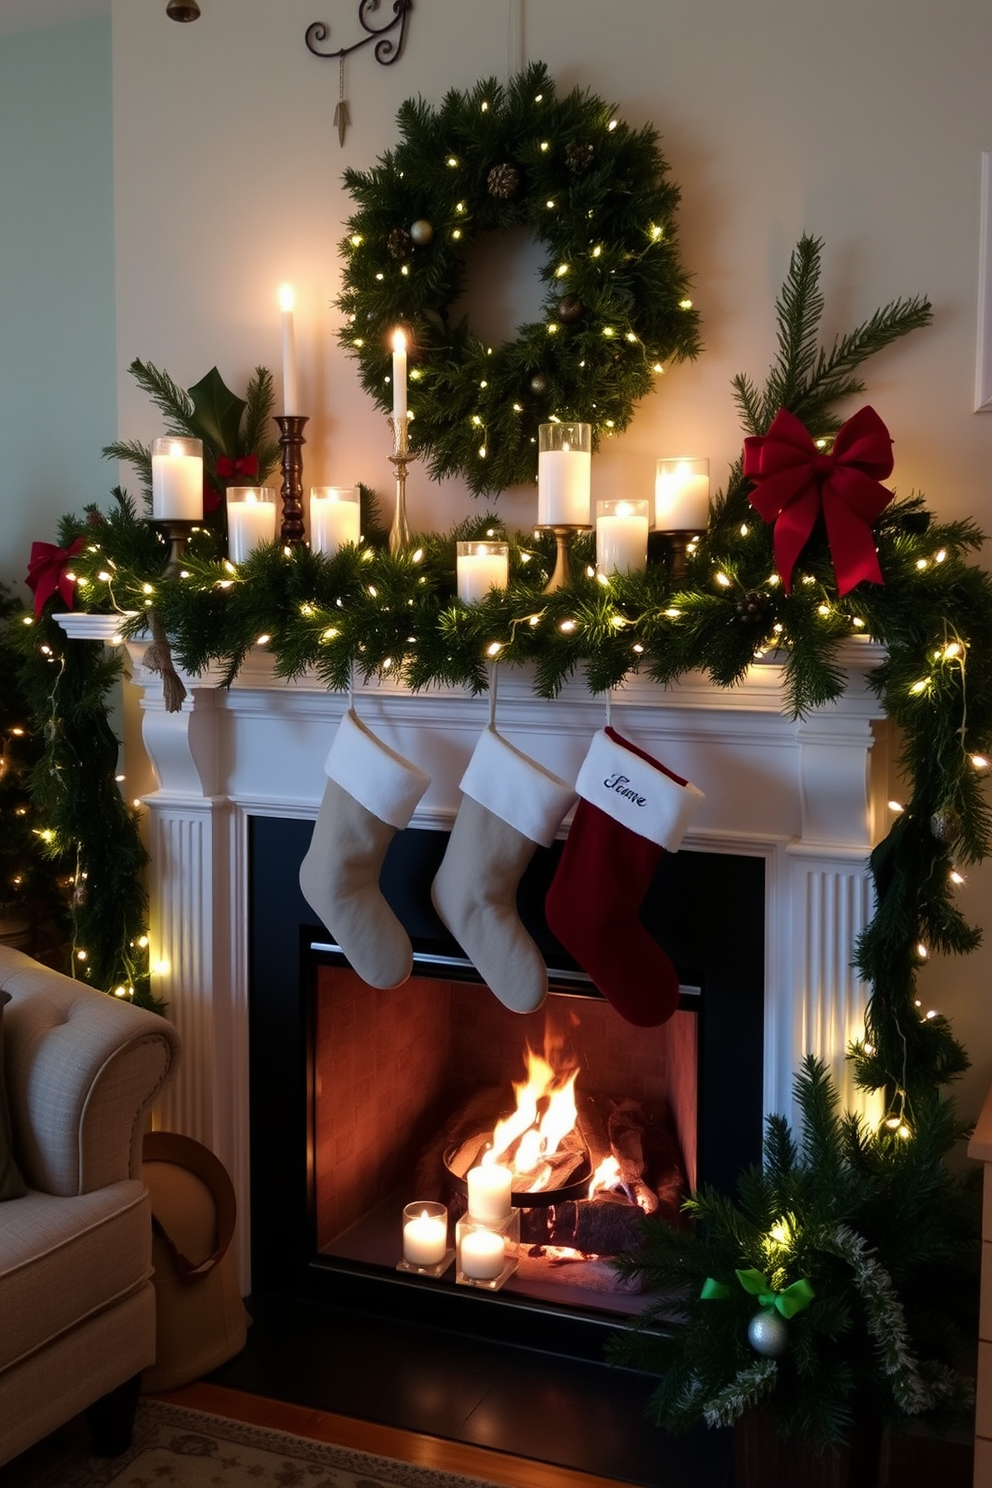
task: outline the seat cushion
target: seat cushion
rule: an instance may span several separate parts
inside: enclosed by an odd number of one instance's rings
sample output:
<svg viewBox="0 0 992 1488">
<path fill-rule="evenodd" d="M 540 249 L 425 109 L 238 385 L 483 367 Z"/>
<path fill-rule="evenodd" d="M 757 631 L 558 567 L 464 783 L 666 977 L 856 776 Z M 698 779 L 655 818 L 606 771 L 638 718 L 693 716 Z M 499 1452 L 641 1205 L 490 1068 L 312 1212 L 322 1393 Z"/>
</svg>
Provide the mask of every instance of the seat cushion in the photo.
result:
<svg viewBox="0 0 992 1488">
<path fill-rule="evenodd" d="M 58 1197 L 29 1189 L 24 1199 L 0 1207 L 0 1371 L 25 1358 L 84 1319 L 139 1288 L 151 1274 L 151 1216 L 147 1191 L 138 1180 L 125 1180 L 80 1196 Z"/>
</svg>

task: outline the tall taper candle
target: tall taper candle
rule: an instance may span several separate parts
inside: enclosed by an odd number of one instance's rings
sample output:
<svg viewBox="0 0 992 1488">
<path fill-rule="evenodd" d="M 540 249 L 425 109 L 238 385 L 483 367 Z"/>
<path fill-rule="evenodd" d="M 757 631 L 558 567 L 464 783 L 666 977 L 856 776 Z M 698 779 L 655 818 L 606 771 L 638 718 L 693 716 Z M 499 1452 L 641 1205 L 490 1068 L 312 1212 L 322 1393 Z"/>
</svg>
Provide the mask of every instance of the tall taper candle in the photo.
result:
<svg viewBox="0 0 992 1488">
<path fill-rule="evenodd" d="M 298 395 L 294 316 L 295 294 L 293 287 L 284 283 L 279 290 L 279 302 L 281 313 L 282 344 L 283 398 L 283 415 L 294 415 L 298 413 Z"/>
<path fill-rule="evenodd" d="M 393 348 L 392 359 L 393 413 L 395 419 L 407 419 L 407 344 L 404 332 L 400 329 L 396 329 L 393 334 L 392 343 Z"/>
</svg>

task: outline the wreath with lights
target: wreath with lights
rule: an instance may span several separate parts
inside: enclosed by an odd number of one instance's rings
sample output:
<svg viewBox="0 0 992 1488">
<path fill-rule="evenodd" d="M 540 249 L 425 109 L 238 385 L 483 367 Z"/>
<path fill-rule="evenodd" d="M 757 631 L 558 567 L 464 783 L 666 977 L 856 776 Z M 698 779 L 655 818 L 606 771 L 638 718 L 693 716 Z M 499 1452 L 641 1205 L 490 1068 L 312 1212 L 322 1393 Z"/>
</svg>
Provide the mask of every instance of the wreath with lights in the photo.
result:
<svg viewBox="0 0 992 1488">
<path fill-rule="evenodd" d="M 460 474 L 475 495 L 492 494 L 537 478 L 537 425 L 554 418 L 590 423 L 594 443 L 628 427 L 636 401 L 652 389 L 667 362 L 693 357 L 698 351 L 698 318 L 688 295 L 689 280 L 680 263 L 674 217 L 680 190 L 669 181 L 653 128 L 632 129 L 599 97 L 577 89 L 559 99 L 544 63 L 534 63 L 505 88 L 490 78 L 466 93 L 450 91 L 436 110 L 421 99 L 404 101 L 397 118 L 402 141 L 367 172 L 346 170 L 344 182 L 359 205 L 343 241 L 342 344 L 358 361 L 362 384 L 385 412 L 392 407 L 390 334 L 401 325 L 409 339 L 411 447 L 426 458 L 433 478 Z M 526 227 L 545 248 L 543 318 L 520 326 L 513 341 L 492 347 L 450 314 L 466 278 L 466 249 L 484 233 Z"/>
</svg>

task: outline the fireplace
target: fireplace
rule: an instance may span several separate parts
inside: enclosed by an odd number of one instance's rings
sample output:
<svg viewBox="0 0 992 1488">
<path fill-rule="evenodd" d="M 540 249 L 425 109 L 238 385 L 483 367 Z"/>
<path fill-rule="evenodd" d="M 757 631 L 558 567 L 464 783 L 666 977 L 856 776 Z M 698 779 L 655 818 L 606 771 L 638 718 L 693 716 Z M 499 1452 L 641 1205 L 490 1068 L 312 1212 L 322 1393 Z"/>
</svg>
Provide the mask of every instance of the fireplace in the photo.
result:
<svg viewBox="0 0 992 1488">
<path fill-rule="evenodd" d="M 327 938 L 300 897 L 295 874 L 321 797 L 323 761 L 346 702 L 312 678 L 279 679 L 263 647 L 252 653 L 229 690 L 212 675 L 186 679 L 190 694 L 180 714 L 164 712 L 160 679 L 142 669 L 143 642 L 130 642 L 132 679 L 124 707 L 129 795 L 141 796 L 147 808 L 152 941 L 158 988 L 184 1038 L 184 1068 L 162 1105 L 161 1123 L 206 1142 L 232 1172 L 241 1216 L 236 1247 L 243 1286 L 303 1284 L 311 1271 L 329 1288 L 346 1284 L 314 1256 L 310 1208 L 293 1211 L 288 1190 L 310 1192 L 312 1082 L 249 1120 L 249 1091 L 261 1096 L 284 1068 L 309 1070 L 311 942 Z M 613 726 L 701 788 L 707 798 L 679 854 L 664 863 L 654 896 L 661 939 L 687 987 L 702 986 L 696 1014 L 700 1058 L 697 1174 L 726 1186 L 752 1154 L 763 1113 L 792 1111 L 792 1075 L 809 1049 L 831 1065 L 846 1103 L 859 1106 L 843 1060 L 847 1040 L 861 1027 L 864 991 L 851 967 L 851 949 L 872 908 L 866 861 L 892 785 L 886 727 L 864 676 L 880 659 L 878 648 L 853 640 L 840 653 L 849 683 L 844 697 L 801 721 L 783 715 L 779 665 L 773 657 L 751 669 L 737 688 L 722 691 L 696 675 L 665 691 L 637 678 L 613 695 Z M 458 782 L 488 715 L 487 700 L 444 688 L 414 696 L 397 684 L 359 688 L 358 713 L 383 740 L 429 769 L 433 782 L 401 842 L 422 846 L 450 829 L 459 801 Z M 562 776 L 574 778 L 592 735 L 604 722 L 604 706 L 576 681 L 552 701 L 536 700 L 527 674 L 501 677 L 498 728 L 512 742 Z M 752 1005 L 736 993 L 737 933 L 745 924 L 759 944 L 761 995 Z M 294 838 L 267 888 L 260 888 L 250 857 L 272 858 L 269 833 Z M 762 1091 L 755 1114 L 742 1120 L 738 1089 L 741 1071 L 760 1072 Z M 246 1221 L 261 1206 L 291 1243 L 275 1251 Z M 682 934 L 695 903 L 720 908 L 692 945 Z M 744 863 L 764 886 L 760 908 L 729 878 Z M 354 1301 L 369 1282 L 367 1268 L 354 1262 L 346 1286 Z M 402 871 L 396 885 L 415 884 L 422 905 L 430 876 Z M 252 928 L 260 920 L 277 931 L 271 945 L 261 946 Z M 461 1307 L 464 1288 L 447 1287 L 443 1305 Z M 744 901 L 752 906 L 734 930 L 729 920 Z M 701 945 L 723 965 L 698 966 Z M 430 940 L 433 930 L 415 922 L 410 933 Z M 392 1286 L 428 1295 L 397 1276 Z"/>
<path fill-rule="evenodd" d="M 434 913 L 428 891 L 447 839 L 438 829 L 408 830 L 395 838 L 382 873 L 383 891 L 412 936 L 415 975 L 401 987 L 379 992 L 356 979 L 302 898 L 295 876 L 310 838 L 311 823 L 259 816 L 250 820 L 250 945 L 251 1229 L 254 1282 L 262 1290 L 288 1289 L 503 1338 L 526 1336 L 539 1313 L 543 1336 L 555 1336 L 563 1350 L 598 1355 L 603 1330 L 646 1300 L 604 1285 L 610 1266 L 585 1267 L 579 1281 L 563 1275 L 567 1265 L 535 1255 L 539 1218 L 523 1205 L 525 1262 L 496 1296 L 457 1285 L 454 1266 L 437 1280 L 399 1273 L 403 1203 L 436 1195 L 424 1191 L 425 1161 L 461 1104 L 520 1075 L 523 1045 L 543 1043 L 546 1016 L 567 1033 L 581 1068 L 579 1085 L 587 1097 L 630 1097 L 674 1137 L 683 1181 L 731 1185 L 740 1167 L 759 1158 L 761 1137 L 764 974 L 764 862 L 760 857 L 696 852 L 663 858 L 642 915 L 676 963 L 682 987 L 680 1009 L 657 1030 L 637 1029 L 623 1022 L 554 939 L 543 920 L 543 898 L 562 844 L 538 851 L 520 886 L 521 916 L 548 960 L 551 992 L 544 1010 L 525 1016 L 509 1012 L 488 992 Z M 459 1213 L 457 1194 L 449 1188 L 442 1196 Z"/>
</svg>

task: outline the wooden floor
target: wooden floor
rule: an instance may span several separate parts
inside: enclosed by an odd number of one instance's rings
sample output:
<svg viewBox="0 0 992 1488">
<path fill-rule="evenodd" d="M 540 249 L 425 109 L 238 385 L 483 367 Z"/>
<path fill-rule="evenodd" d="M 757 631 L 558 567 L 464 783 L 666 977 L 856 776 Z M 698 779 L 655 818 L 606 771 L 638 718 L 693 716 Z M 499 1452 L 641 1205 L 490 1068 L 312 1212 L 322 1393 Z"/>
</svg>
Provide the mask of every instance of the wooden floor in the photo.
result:
<svg viewBox="0 0 992 1488">
<path fill-rule="evenodd" d="M 326 1442 L 397 1460 L 474 1477 L 503 1488 L 630 1488 L 620 1481 L 535 1462 L 462 1443 L 448 1441 L 257 1396 L 202 1381 L 156 1398 L 231 1419 L 274 1428 L 316 1441 Z M 892 1439 L 887 1488 L 971 1488 L 971 1453 L 963 1442 L 911 1437 Z"/>
<path fill-rule="evenodd" d="M 230 1419 L 270 1427 L 316 1441 L 325 1442 L 414 1464 L 474 1477 L 503 1488 L 630 1488 L 627 1483 L 505 1455 L 469 1444 L 447 1441 L 253 1395 L 207 1382 L 199 1382 L 154 1398 Z"/>
</svg>

